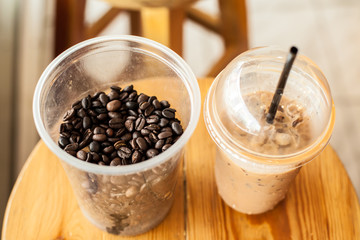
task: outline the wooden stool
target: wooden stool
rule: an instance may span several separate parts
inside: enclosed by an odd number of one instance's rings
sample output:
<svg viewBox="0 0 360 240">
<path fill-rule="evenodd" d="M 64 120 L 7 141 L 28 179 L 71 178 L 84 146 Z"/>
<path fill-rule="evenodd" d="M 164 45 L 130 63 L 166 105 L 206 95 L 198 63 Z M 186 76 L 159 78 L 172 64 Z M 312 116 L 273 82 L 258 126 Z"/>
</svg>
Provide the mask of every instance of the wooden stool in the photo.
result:
<svg viewBox="0 0 360 240">
<path fill-rule="evenodd" d="M 218 34 L 224 39 L 225 51 L 223 55 L 211 69 L 207 75 L 210 76 L 215 76 L 234 58 L 242 52 L 248 49 L 247 28 L 247 22 L 245 0 L 218 0 L 220 13 L 218 18 L 212 16 L 191 6 L 191 4 L 197 0 L 188 0 L 184 1 L 180 0 L 168 1 L 164 0 L 154 1 L 150 0 L 146 1 L 132 0 L 104 0 L 112 6 L 99 20 L 90 26 L 86 26 L 84 22 L 84 16 L 86 0 L 56 0 L 56 7 L 55 56 L 69 47 L 83 40 L 97 36 L 120 12 L 125 11 L 130 14 L 131 34 L 149 38 L 168 46 L 180 55 L 182 55 L 183 49 L 183 24 L 186 17 L 206 28 Z"/>
</svg>

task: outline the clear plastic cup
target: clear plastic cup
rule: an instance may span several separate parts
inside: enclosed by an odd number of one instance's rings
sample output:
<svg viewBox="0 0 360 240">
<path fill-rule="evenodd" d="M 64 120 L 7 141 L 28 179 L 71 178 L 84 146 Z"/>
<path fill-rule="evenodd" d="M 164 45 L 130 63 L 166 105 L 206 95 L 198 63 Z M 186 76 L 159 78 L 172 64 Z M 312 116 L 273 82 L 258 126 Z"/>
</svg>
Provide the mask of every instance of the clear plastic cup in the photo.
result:
<svg viewBox="0 0 360 240">
<path fill-rule="evenodd" d="M 121 235 L 135 235 L 143 233 L 157 226 L 166 216 L 173 202 L 173 195 L 177 180 L 184 147 L 192 134 L 197 124 L 200 112 L 200 93 L 197 80 L 187 64 L 175 53 L 163 45 L 147 39 L 133 36 L 107 36 L 92 39 L 82 42 L 67 50 L 55 59 L 44 71 L 36 87 L 33 103 L 33 110 L 36 127 L 42 139 L 53 153 L 58 156 L 67 174 L 82 212 L 94 225 L 110 233 Z M 142 92 L 150 96 L 156 96 L 160 100 L 168 100 L 172 107 L 177 110 L 176 115 L 181 121 L 184 131 L 181 137 L 166 151 L 148 160 L 135 164 L 123 166 L 102 166 L 82 161 L 68 154 L 57 145 L 59 134 L 59 126 L 65 113 L 75 101 L 99 91 L 108 91 L 109 87 L 113 85 L 124 87 L 132 83 L 138 93 Z"/>
<path fill-rule="evenodd" d="M 309 59 L 302 55 L 298 55 L 291 70 L 280 105 L 274 124 L 268 124 L 264 119 L 268 110 L 287 56 L 288 52 L 277 47 L 266 47 L 250 50 L 240 55 L 231 62 L 216 78 L 211 87 L 205 100 L 204 115 L 207 128 L 211 136 L 217 145 L 217 152 L 215 166 L 215 175 L 219 194 L 228 205 L 238 211 L 248 214 L 256 214 L 265 212 L 274 208 L 278 202 L 284 199 L 289 187 L 303 165 L 318 156 L 328 143 L 332 133 L 335 119 L 335 111 L 329 86 L 325 77 L 318 67 Z"/>
</svg>

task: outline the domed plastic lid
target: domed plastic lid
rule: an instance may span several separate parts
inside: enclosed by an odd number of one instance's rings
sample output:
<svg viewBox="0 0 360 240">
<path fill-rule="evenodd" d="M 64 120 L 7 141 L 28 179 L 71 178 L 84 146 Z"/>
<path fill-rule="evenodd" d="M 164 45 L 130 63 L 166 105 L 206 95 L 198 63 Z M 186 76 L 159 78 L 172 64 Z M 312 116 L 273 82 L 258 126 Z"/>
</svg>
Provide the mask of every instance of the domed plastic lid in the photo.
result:
<svg viewBox="0 0 360 240">
<path fill-rule="evenodd" d="M 248 51 L 235 58 L 215 79 L 209 91 L 205 105 L 205 120 L 210 134 L 219 147 L 234 156 L 239 156 L 264 163 L 284 162 L 294 161 L 295 157 L 302 155 L 303 162 L 310 160 L 325 147 L 330 137 L 334 121 L 333 104 L 329 87 L 325 77 L 316 65 L 306 57 L 298 55 L 290 72 L 284 92 L 274 120 L 273 124 L 267 123 L 265 119 L 280 76 L 284 66 L 288 52 L 275 47 L 265 47 Z"/>
</svg>

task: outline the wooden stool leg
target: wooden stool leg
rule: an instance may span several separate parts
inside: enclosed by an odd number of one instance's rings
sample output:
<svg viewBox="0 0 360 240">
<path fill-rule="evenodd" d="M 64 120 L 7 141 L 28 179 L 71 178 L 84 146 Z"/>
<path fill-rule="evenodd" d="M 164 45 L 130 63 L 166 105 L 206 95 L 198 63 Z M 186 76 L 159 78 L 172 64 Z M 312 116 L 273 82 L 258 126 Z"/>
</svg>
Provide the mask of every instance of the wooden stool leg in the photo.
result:
<svg viewBox="0 0 360 240">
<path fill-rule="evenodd" d="M 55 57 L 69 47 L 83 40 L 85 35 L 84 30 L 84 19 L 86 0 L 56 0 L 56 5 L 55 30 Z"/>
<path fill-rule="evenodd" d="M 212 68 L 207 75 L 214 77 L 234 58 L 239 54 L 247 50 L 248 48 L 248 29 L 247 24 L 246 5 L 245 0 L 219 0 L 221 33 L 223 37 L 225 45 L 225 53 L 220 59 Z"/>
<path fill-rule="evenodd" d="M 145 8 L 141 10 L 141 20 L 142 24 L 143 36 L 151 39 L 161 43 L 169 47 L 180 55 L 182 55 L 183 31 L 184 9 L 153 8 Z"/>
</svg>

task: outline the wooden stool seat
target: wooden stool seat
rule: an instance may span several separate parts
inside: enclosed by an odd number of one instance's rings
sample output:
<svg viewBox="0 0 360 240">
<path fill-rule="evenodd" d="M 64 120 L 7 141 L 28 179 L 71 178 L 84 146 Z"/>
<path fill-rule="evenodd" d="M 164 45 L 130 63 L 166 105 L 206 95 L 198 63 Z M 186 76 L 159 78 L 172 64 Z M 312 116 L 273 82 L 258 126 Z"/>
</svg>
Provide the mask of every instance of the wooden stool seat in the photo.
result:
<svg viewBox="0 0 360 240">
<path fill-rule="evenodd" d="M 214 173 L 214 164 L 216 153 L 216 145 L 209 137 L 202 115 L 199 123 L 187 146 L 184 158 L 185 164 L 184 175 L 179 177 L 174 197 L 174 204 L 169 214 L 159 226 L 147 233 L 135 237 L 120 237 L 103 232 L 91 224 L 83 215 L 77 204 L 73 191 L 58 158 L 40 141 L 29 157 L 16 182 L 7 205 L 2 232 L 2 240 L 21 239 L 33 240 L 46 239 L 87 239 L 102 240 L 119 239 L 189 240 L 256 239 L 349 239 L 353 240 L 360 239 L 360 210 L 359 201 L 343 165 L 330 145 L 318 157 L 302 168 L 294 183 L 290 188 L 286 198 L 274 209 L 266 213 L 258 215 L 247 215 L 236 212 L 229 207 L 222 201 L 217 192 Z M 206 93 L 214 79 L 199 79 L 200 88 L 203 102 Z"/>
</svg>

